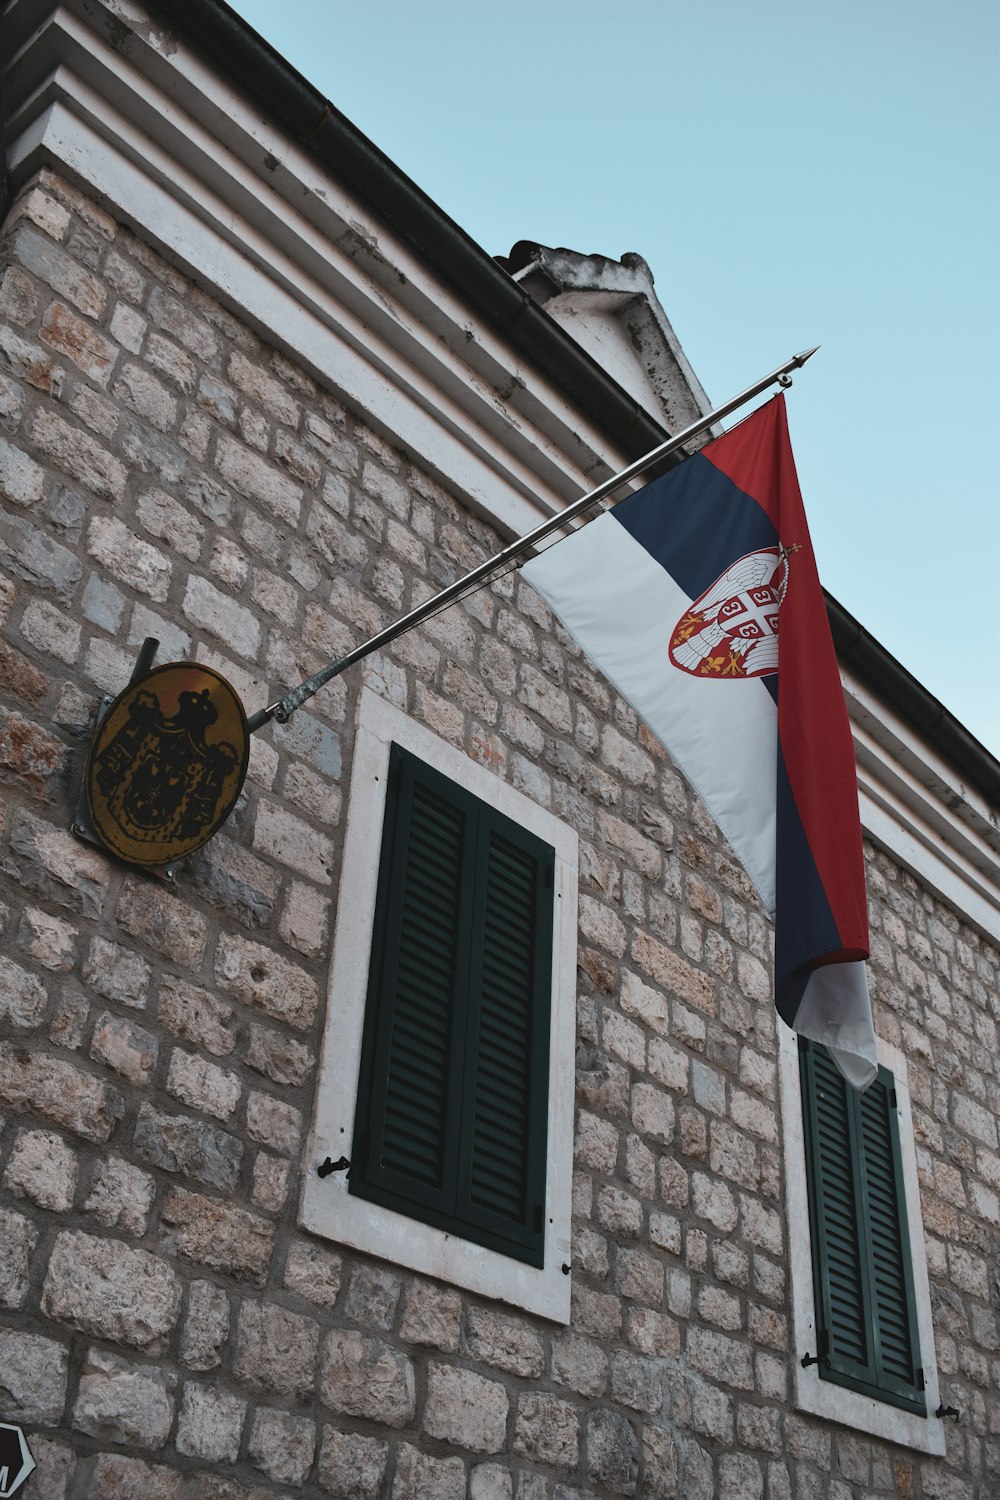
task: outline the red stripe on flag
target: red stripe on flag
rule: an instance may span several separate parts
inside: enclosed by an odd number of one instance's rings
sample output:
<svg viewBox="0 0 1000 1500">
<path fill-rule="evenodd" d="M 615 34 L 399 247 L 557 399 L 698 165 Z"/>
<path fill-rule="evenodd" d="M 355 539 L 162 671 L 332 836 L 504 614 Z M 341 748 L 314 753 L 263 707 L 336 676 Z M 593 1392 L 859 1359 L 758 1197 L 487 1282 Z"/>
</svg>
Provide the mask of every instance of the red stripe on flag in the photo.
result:
<svg viewBox="0 0 1000 1500">
<path fill-rule="evenodd" d="M 840 676 L 789 440 L 784 397 L 779 396 L 744 422 L 700 452 L 768 513 L 783 547 L 791 549 L 788 588 L 779 612 L 778 732 L 793 796 L 841 941 L 840 959 L 858 959 L 868 955 L 869 940 L 854 750 Z"/>
</svg>

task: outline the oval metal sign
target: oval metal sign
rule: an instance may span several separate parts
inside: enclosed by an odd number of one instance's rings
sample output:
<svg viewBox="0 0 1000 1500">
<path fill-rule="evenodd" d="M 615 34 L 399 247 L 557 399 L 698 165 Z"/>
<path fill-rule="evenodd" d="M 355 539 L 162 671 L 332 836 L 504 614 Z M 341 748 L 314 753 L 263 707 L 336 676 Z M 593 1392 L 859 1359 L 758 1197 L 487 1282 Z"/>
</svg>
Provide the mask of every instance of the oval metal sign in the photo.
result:
<svg viewBox="0 0 1000 1500">
<path fill-rule="evenodd" d="M 195 851 L 220 828 L 231 812 L 244 782 L 249 758 L 249 736 L 244 708 L 236 692 L 220 674 L 202 665 L 182 662 L 162 665 L 130 685 L 116 698 L 98 727 L 86 765 L 85 786 L 88 809 L 97 835 L 109 850 L 127 863 L 148 866 L 170 863 Z"/>
</svg>

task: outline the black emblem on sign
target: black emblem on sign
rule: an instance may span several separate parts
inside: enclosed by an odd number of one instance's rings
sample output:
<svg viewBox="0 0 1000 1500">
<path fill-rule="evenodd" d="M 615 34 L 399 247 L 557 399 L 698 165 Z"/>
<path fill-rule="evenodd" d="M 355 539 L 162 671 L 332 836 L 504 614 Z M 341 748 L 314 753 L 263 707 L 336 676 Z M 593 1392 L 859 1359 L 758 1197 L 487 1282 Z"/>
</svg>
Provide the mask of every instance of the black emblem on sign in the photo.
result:
<svg viewBox="0 0 1000 1500">
<path fill-rule="evenodd" d="M 138 840 L 149 839 L 159 844 L 198 838 L 212 819 L 226 780 L 238 766 L 237 750 L 228 741 L 207 745 L 204 733 L 219 717 L 206 690 L 181 693 L 178 711 L 170 719 L 163 716 L 156 693 L 141 691 L 129 706 L 129 719 L 95 761 L 95 781 L 107 799 L 107 810 L 128 837 Z"/>
<path fill-rule="evenodd" d="M 230 814 L 246 774 L 249 747 L 245 713 L 230 685 L 214 671 L 195 664 L 177 663 L 158 668 L 127 688 L 109 709 L 93 742 L 85 780 L 88 807 L 97 835 L 105 845 L 129 862 L 152 866 L 185 856 L 204 843 Z"/>
<path fill-rule="evenodd" d="M 6 1500 L 15 1493 L 34 1470 L 36 1465 L 28 1447 L 27 1441 L 21 1428 L 12 1424 L 0 1422 L 0 1500 Z"/>
</svg>

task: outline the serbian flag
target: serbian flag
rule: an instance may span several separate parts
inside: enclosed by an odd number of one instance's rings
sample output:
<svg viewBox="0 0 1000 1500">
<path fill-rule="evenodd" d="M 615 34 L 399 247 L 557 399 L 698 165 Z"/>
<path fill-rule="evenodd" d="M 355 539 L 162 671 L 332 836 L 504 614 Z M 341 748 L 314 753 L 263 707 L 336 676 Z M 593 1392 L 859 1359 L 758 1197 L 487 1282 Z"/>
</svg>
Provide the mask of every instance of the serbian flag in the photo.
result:
<svg viewBox="0 0 1000 1500">
<path fill-rule="evenodd" d="M 875 1042 L 865 966 L 869 942 L 854 753 L 841 682 L 794 466 L 782 395 L 729 432 L 527 564 L 522 570 L 579 643 L 668 748 L 736 852 L 775 925 L 775 1005 L 787 1025 L 826 1046 L 854 1087 L 865 1088 L 877 1074 Z"/>
</svg>

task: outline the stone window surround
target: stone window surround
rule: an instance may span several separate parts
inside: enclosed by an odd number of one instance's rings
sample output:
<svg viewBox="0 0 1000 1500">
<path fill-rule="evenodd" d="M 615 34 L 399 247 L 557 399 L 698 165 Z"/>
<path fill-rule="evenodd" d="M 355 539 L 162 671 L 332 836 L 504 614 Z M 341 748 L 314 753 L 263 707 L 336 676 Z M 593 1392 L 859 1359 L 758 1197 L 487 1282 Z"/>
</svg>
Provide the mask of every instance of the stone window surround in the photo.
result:
<svg viewBox="0 0 1000 1500">
<path fill-rule="evenodd" d="M 568 1325 L 572 1276 L 562 1268 L 570 1264 L 576 976 L 578 838 L 575 831 L 368 688 L 360 696 L 326 1022 L 317 1087 L 316 1117 L 307 1152 L 300 1212 L 301 1226 L 323 1237 Z M 545 1265 L 540 1270 L 350 1194 L 343 1170 L 319 1179 L 316 1168 L 328 1155 L 335 1161 L 351 1153 L 389 754 L 395 741 L 554 847 L 556 855 L 545 1216 Z"/>
<path fill-rule="evenodd" d="M 940 1403 L 928 1273 L 924 1244 L 906 1059 L 900 1050 L 877 1036 L 878 1061 L 893 1073 L 898 1103 L 900 1144 L 919 1343 L 928 1413 L 926 1419 L 821 1378 L 817 1364 L 802 1368 L 801 1358 L 816 1351 L 815 1305 L 797 1036 L 777 1019 L 791 1284 L 793 1311 L 793 1340 L 794 1404 L 797 1409 L 927 1454 L 945 1454 L 944 1422 L 933 1415 Z"/>
</svg>

